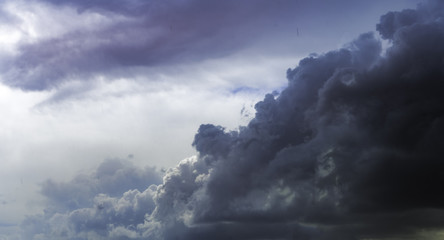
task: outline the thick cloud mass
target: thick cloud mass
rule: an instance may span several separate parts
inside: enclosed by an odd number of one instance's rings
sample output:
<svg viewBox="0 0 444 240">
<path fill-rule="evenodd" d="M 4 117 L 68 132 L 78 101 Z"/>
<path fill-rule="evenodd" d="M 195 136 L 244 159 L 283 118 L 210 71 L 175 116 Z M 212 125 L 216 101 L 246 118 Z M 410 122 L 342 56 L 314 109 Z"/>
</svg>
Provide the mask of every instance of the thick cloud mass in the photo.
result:
<svg viewBox="0 0 444 240">
<path fill-rule="evenodd" d="M 199 153 L 197 157 L 184 160 L 176 167 L 166 172 L 162 184 L 143 190 L 137 179 L 145 179 L 142 172 L 136 180 L 127 180 L 110 166 L 100 167 L 96 174 L 109 176 L 105 180 L 86 189 L 80 178 L 66 185 L 48 182 L 43 185 L 43 193 L 57 206 L 55 211 L 48 211 L 47 215 L 30 217 L 23 223 L 30 239 L 79 239 L 366 239 L 400 239 L 417 238 L 417 234 L 443 229 L 444 207 L 444 194 L 441 189 L 444 183 L 444 141 L 442 137 L 444 130 L 444 45 L 444 9 L 441 3 L 432 1 L 413 10 L 389 13 L 381 17 L 376 30 L 393 45 L 381 56 L 381 43 L 370 33 L 365 33 L 344 48 L 303 59 L 296 68 L 287 70 L 288 87 L 277 96 L 267 95 L 264 100 L 256 104 L 256 116 L 249 124 L 238 131 L 226 132 L 222 127 L 209 124 L 200 127 L 193 143 Z M 117 182 L 123 182 L 119 191 L 112 193 L 106 187 Z M 71 190 L 81 194 L 72 196 Z M 128 186 L 125 181 L 136 183 Z M 125 187 L 132 189 L 123 193 Z M 124 174 L 129 178 L 135 174 Z"/>
</svg>

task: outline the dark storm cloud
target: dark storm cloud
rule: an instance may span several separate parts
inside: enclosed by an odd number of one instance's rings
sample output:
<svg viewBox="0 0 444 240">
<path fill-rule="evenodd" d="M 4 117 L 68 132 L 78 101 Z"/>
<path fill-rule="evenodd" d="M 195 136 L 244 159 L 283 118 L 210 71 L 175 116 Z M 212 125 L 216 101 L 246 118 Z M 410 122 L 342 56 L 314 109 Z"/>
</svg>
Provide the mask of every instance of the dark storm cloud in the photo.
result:
<svg viewBox="0 0 444 240">
<path fill-rule="evenodd" d="M 370 33 L 363 34 L 343 48 L 301 60 L 296 68 L 287 70 L 288 87 L 277 96 L 269 95 L 256 105 L 256 116 L 248 125 L 236 131 L 226 132 L 223 127 L 206 124 L 200 127 L 193 143 L 199 153 L 199 157 L 187 159 L 165 173 L 162 184 L 155 187 L 124 192 L 124 187 L 113 195 L 89 194 L 91 201 L 74 208 L 64 206 L 65 212 L 56 212 L 49 216 L 29 217 L 23 227 L 45 229 L 44 236 L 71 239 L 201 239 L 375 239 L 391 238 L 398 239 L 418 238 L 417 233 L 443 229 L 444 207 L 444 194 L 441 189 L 444 183 L 444 140 L 442 136 L 444 129 L 444 61 L 444 7 L 437 1 L 432 1 L 413 10 L 389 13 L 383 16 L 377 28 L 383 36 L 391 41 L 392 45 L 382 57 L 381 43 Z M 56 197 L 66 195 L 56 183 L 48 182 L 43 189 L 47 196 L 55 202 L 61 201 Z M 135 206 L 136 196 L 140 196 L 146 206 L 143 219 Z M 131 209 L 125 216 L 120 210 Z M 107 167 L 97 172 L 108 172 Z"/>
<path fill-rule="evenodd" d="M 200 0 L 183 1 L 42 1 L 57 5 L 64 5 L 78 9 L 80 17 L 93 11 L 116 20 L 109 26 L 97 29 L 69 31 L 65 35 L 40 40 L 34 43 L 22 44 L 19 48 L 19 55 L 5 61 L 2 68 L 5 84 L 27 90 L 45 90 L 58 86 L 65 81 L 76 79 L 86 80 L 96 76 L 104 75 L 116 78 L 132 76 L 141 68 L 176 63 L 189 63 L 197 60 L 220 57 L 234 52 L 248 43 L 254 42 L 256 38 L 272 36 L 276 32 L 289 28 L 290 19 L 296 9 L 296 1 L 231 1 L 204 1 Z"/>
<path fill-rule="evenodd" d="M 439 2 L 431 2 L 415 9 L 389 13 L 383 16 L 377 28 L 383 36 L 394 44 L 381 58 L 381 45 L 372 34 L 364 34 L 344 48 L 321 55 L 303 59 L 296 68 L 288 71 L 289 86 L 277 97 L 270 95 L 256 105 L 256 117 L 245 127 L 236 132 L 226 132 L 219 126 L 202 125 L 193 142 L 201 157 L 188 166 L 193 169 L 194 177 L 184 173 L 182 179 L 200 184 L 183 185 L 168 181 L 159 187 L 166 192 L 158 196 L 171 194 L 167 188 L 174 189 L 174 194 L 182 193 L 183 198 L 160 198 L 162 203 L 182 199 L 179 209 L 173 210 L 175 216 L 188 216 L 190 224 L 184 234 L 202 234 L 210 239 L 220 235 L 221 229 L 227 230 L 235 238 L 292 238 L 291 230 L 264 233 L 256 231 L 277 223 L 310 226 L 314 229 L 299 227 L 299 234 L 305 234 L 306 239 L 347 239 L 395 237 L 400 238 L 412 236 L 420 230 L 442 228 L 444 194 L 439 190 L 444 181 L 442 156 L 444 141 L 440 135 L 444 132 L 443 81 L 444 34 L 443 9 Z M 182 222 L 177 220 L 178 229 L 183 229 Z M 238 236 L 234 229 L 243 226 Z"/>
</svg>

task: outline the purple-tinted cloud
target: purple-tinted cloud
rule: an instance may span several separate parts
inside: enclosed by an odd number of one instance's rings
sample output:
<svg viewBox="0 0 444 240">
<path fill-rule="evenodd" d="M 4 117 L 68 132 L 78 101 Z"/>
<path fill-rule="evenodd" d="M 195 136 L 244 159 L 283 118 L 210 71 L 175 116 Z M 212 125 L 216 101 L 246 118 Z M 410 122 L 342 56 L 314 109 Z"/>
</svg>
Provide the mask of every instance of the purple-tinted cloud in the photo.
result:
<svg viewBox="0 0 444 240">
<path fill-rule="evenodd" d="M 141 73 L 144 69 L 160 65 L 174 67 L 175 64 L 196 62 L 202 60 L 227 56 L 246 48 L 255 48 L 265 52 L 274 52 L 287 53 L 293 51 L 296 44 L 301 50 L 313 45 L 316 36 L 342 37 L 348 30 L 343 28 L 334 34 L 332 23 L 339 27 L 346 24 L 340 21 L 336 13 L 345 11 L 342 6 L 348 6 L 351 2 L 344 0 L 327 4 L 323 1 L 261 0 L 237 1 L 233 0 L 221 1 L 190 0 L 186 1 L 173 0 L 163 1 L 157 0 L 143 1 L 139 0 L 123 1 L 69 1 L 35 0 L 31 4 L 44 4 L 55 7 L 65 7 L 77 9 L 79 19 L 90 13 L 98 14 L 107 18 L 112 23 L 96 28 L 89 27 L 72 29 L 66 28 L 64 33 L 35 41 L 21 43 L 15 56 L 3 57 L 0 70 L 5 84 L 26 90 L 45 90 L 55 88 L 68 81 L 75 80 L 89 81 L 94 78 L 105 76 L 106 80 L 122 77 L 132 77 Z M 365 1 L 357 1 L 352 7 L 357 9 L 364 8 L 369 4 Z M 327 41 L 321 40 L 319 44 Z"/>
<path fill-rule="evenodd" d="M 69 32 L 63 35 L 41 40 L 35 43 L 22 44 L 16 57 L 7 60 L 3 67 L 4 81 L 8 85 L 28 90 L 45 90 L 58 86 L 65 81 L 76 79 L 88 79 L 96 75 L 117 76 L 130 76 L 135 73 L 133 68 L 192 62 L 201 59 L 221 57 L 234 52 L 259 38 L 266 38 L 278 31 L 276 24 L 285 25 L 284 29 L 294 21 L 293 13 L 297 8 L 295 1 L 253 1 L 212 1 L 192 0 L 194 1 L 135 1 L 129 2 L 115 1 L 45 1 L 54 4 L 61 4 L 77 8 L 80 14 L 91 11 L 106 15 L 111 18 L 123 15 L 125 20 L 117 20 L 108 27 L 85 31 L 78 30 Z"/>
</svg>

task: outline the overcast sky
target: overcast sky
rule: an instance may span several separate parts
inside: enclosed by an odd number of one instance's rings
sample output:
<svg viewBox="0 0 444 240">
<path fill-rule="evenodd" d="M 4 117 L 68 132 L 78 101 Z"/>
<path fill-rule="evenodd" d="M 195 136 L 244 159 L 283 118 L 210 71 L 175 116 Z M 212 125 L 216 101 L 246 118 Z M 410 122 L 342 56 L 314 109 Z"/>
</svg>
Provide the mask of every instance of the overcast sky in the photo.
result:
<svg viewBox="0 0 444 240">
<path fill-rule="evenodd" d="M 436 0 L 417 6 L 420 0 L 373 1 L 269 0 L 218 1 L 198 0 L 67 0 L 1 0 L 0 6 L 0 155 L 0 239 L 342 239 L 439 238 L 444 197 L 436 188 L 444 182 L 438 169 L 444 165 L 435 159 L 444 143 L 436 136 L 444 126 L 441 89 L 444 28 L 444 7 Z"/>
</svg>

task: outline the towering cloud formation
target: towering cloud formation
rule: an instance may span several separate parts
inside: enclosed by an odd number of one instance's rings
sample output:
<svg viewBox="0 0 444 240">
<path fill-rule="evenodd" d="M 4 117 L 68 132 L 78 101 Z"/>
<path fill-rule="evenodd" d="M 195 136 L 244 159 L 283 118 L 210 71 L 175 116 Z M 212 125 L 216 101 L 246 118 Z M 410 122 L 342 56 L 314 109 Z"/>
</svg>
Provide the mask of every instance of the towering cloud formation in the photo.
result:
<svg viewBox="0 0 444 240">
<path fill-rule="evenodd" d="M 106 185 L 98 184 L 96 190 L 85 190 L 88 197 L 96 193 L 93 201 L 79 196 L 75 203 L 61 206 L 37 221 L 35 216 L 23 222 L 29 239 L 108 239 L 380 239 L 387 238 L 404 239 L 425 232 L 442 229 L 444 216 L 443 169 L 444 140 L 441 135 L 444 131 L 444 64 L 444 5 L 437 1 L 432 1 L 413 10 L 389 13 L 381 17 L 381 22 L 376 26 L 379 33 L 393 45 L 381 56 L 381 43 L 370 33 L 363 34 L 344 48 L 301 60 L 296 68 L 287 70 L 288 87 L 277 96 L 267 95 L 264 100 L 256 104 L 256 116 L 249 124 L 238 131 L 228 132 L 222 127 L 209 124 L 200 127 L 193 143 L 199 153 L 197 157 L 184 160 L 176 167 L 166 172 L 162 184 L 144 189 L 126 184 L 129 190 L 121 196 L 116 193 L 107 195 Z M 44 185 L 43 191 L 51 201 L 58 202 L 76 185 L 75 181 L 66 185 L 49 182 Z M 115 179 L 116 172 L 112 172 L 109 179 Z"/>
</svg>

